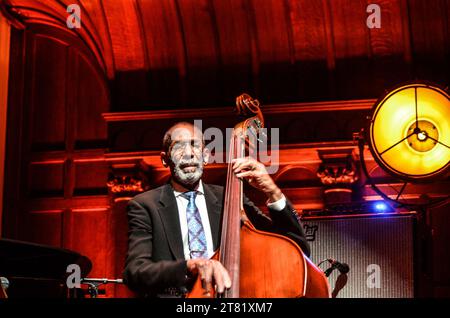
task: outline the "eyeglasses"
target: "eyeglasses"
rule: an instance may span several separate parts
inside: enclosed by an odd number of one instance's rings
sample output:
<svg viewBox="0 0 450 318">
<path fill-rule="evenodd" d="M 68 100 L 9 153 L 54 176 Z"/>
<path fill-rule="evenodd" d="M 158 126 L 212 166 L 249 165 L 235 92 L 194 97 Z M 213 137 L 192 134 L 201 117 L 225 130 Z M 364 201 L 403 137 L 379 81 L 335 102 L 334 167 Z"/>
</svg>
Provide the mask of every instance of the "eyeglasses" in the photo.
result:
<svg viewBox="0 0 450 318">
<path fill-rule="evenodd" d="M 173 143 L 170 149 L 170 151 L 174 154 L 179 154 L 185 151 L 186 147 L 189 146 L 196 152 L 201 152 L 203 147 L 203 143 L 201 141 L 193 140 L 191 141 L 183 141 L 185 142 L 180 141 Z"/>
</svg>

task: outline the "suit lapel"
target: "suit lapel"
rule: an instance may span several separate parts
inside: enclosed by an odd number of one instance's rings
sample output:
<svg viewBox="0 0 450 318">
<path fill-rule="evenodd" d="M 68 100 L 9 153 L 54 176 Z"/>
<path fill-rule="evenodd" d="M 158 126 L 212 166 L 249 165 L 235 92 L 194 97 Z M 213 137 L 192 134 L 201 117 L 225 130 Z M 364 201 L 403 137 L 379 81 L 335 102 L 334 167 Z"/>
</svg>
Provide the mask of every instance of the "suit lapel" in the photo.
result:
<svg viewBox="0 0 450 318">
<path fill-rule="evenodd" d="M 222 205 L 220 202 L 219 197 L 221 194 L 214 192 L 207 184 L 203 183 L 203 186 L 208 213 L 214 249 L 216 250 L 220 241 L 220 227 L 222 209 Z"/>
<path fill-rule="evenodd" d="M 159 213 L 162 220 L 165 231 L 166 236 L 171 250 L 176 259 L 179 260 L 184 259 L 183 243 L 182 240 L 181 230 L 178 212 L 178 208 L 174 194 L 172 188 L 170 184 L 166 184 L 161 191 Z"/>
</svg>

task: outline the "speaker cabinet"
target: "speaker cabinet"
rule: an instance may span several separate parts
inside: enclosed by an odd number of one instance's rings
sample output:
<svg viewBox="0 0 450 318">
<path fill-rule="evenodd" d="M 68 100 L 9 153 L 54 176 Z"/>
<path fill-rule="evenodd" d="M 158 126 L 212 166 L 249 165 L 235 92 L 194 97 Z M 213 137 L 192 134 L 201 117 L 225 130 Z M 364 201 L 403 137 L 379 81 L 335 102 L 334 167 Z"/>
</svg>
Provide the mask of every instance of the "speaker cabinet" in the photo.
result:
<svg viewBox="0 0 450 318">
<path fill-rule="evenodd" d="M 330 262 L 326 261 L 320 264 L 323 260 L 331 259 L 348 264 L 350 269 L 347 274 L 343 274 L 338 269 L 334 269 L 328 278 L 333 297 L 340 298 L 405 298 L 414 297 L 414 238 L 416 218 L 415 212 L 402 215 L 397 214 L 387 215 L 369 215 L 329 217 L 303 217 L 302 221 L 306 236 L 311 246 L 311 260 L 325 270 L 331 266 Z"/>
</svg>

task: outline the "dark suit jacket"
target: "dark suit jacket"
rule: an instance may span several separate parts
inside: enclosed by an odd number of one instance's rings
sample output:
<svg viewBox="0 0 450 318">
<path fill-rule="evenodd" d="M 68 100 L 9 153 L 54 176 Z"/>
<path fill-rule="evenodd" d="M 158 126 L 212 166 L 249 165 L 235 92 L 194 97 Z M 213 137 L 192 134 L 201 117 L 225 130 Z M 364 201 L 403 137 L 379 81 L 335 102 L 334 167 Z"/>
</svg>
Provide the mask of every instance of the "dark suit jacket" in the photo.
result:
<svg viewBox="0 0 450 318">
<path fill-rule="evenodd" d="M 171 184 L 166 184 L 158 188 L 143 193 L 133 198 L 128 205 L 128 216 L 129 230 L 128 251 L 124 273 L 124 282 L 133 290 L 141 294 L 154 295 L 169 287 L 180 288 L 186 288 L 186 261 L 184 257 L 182 238 L 177 205 Z M 270 211 L 270 218 L 263 214 L 252 202 L 245 198 L 244 207 L 250 220 L 256 228 L 285 235 L 297 242 L 305 254 L 309 256 L 309 247 L 301 227 L 297 219 L 293 208 L 289 201 L 283 211 Z M 220 227 L 224 193 L 224 189 L 220 186 L 203 184 L 205 197 L 210 223 L 214 249 L 218 248 L 220 241 Z"/>
</svg>

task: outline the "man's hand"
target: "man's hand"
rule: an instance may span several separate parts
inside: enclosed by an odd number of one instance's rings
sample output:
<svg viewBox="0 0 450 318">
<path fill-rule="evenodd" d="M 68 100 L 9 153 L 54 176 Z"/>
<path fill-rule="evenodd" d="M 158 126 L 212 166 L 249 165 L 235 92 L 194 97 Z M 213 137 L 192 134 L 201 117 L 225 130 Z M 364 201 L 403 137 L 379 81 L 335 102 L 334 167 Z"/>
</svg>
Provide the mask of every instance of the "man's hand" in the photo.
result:
<svg viewBox="0 0 450 318">
<path fill-rule="evenodd" d="M 242 178 L 246 179 L 249 184 L 258 189 L 266 194 L 270 202 L 275 202 L 279 200 L 283 197 L 282 193 L 268 173 L 264 165 L 251 157 L 244 157 L 246 158 L 235 159 L 232 161 L 233 165 L 233 171 L 238 178 Z"/>
<path fill-rule="evenodd" d="M 231 288 L 231 280 L 227 270 L 225 268 L 219 261 L 206 259 L 191 259 L 187 261 L 187 266 L 189 273 L 195 275 L 199 275 L 202 282 L 202 285 L 205 290 L 206 294 L 210 294 L 210 289 L 213 283 L 214 282 L 217 293 L 222 294 L 225 290 L 225 288 Z"/>
</svg>

